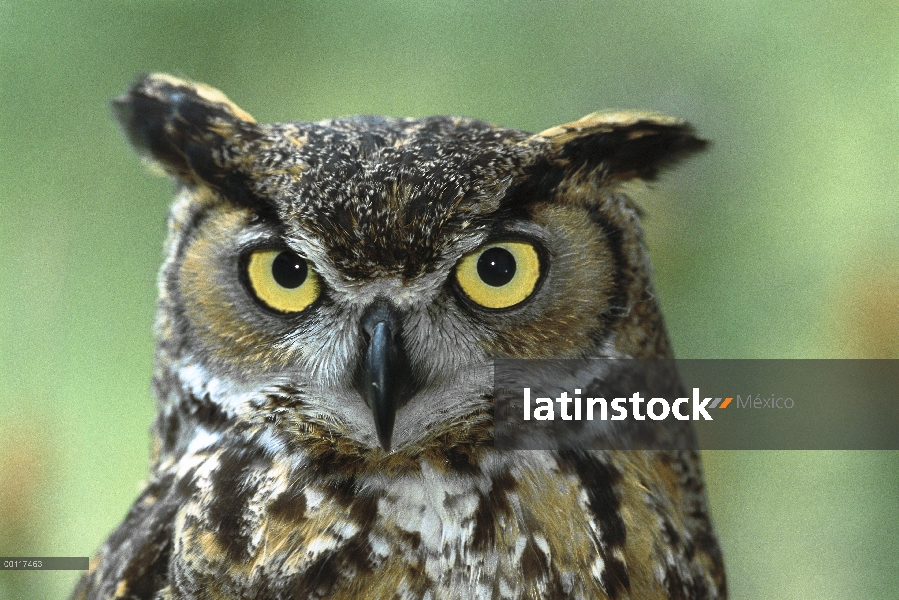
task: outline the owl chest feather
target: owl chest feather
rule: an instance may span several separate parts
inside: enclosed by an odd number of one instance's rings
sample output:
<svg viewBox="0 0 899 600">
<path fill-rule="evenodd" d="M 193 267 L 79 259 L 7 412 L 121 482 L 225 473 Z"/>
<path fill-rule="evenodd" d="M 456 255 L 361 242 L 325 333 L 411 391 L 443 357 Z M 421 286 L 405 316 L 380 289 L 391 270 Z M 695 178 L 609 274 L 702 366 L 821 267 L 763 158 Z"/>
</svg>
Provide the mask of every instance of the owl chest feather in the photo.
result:
<svg viewBox="0 0 899 600">
<path fill-rule="evenodd" d="M 167 592 L 171 598 L 279 597 L 288 598 L 665 598 L 670 579 L 685 573 L 693 585 L 708 586 L 701 567 L 688 560 L 664 562 L 661 529 L 688 530 L 676 508 L 660 501 L 666 490 L 652 490 L 622 474 L 628 468 L 611 455 L 555 454 L 545 452 L 487 453 L 476 472 L 459 473 L 424 459 L 413 473 L 391 477 L 372 472 L 350 478 L 319 475 L 300 459 L 211 450 L 184 458 L 178 469 L 191 483 L 190 498 L 175 515 Z M 629 518 L 660 525 L 658 530 L 627 531 Z"/>
</svg>

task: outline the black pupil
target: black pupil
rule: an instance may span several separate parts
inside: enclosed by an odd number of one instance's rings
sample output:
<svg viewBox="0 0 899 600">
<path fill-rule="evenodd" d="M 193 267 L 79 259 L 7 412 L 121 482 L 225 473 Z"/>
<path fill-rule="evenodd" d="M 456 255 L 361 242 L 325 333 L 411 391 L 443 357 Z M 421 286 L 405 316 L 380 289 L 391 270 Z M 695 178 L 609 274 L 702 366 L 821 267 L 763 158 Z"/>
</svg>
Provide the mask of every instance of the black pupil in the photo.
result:
<svg viewBox="0 0 899 600">
<path fill-rule="evenodd" d="M 272 274 L 276 282 L 281 286 L 285 288 L 292 289 L 296 288 L 303 284 L 307 277 L 308 273 L 308 269 L 306 261 L 293 252 L 289 251 L 283 251 L 274 260 L 272 264 Z"/>
<path fill-rule="evenodd" d="M 516 263 L 512 254 L 506 249 L 499 247 L 493 247 L 482 253 L 477 262 L 477 271 L 480 278 L 487 284 L 494 287 L 498 287 L 508 284 L 513 278 L 516 271 Z"/>
</svg>

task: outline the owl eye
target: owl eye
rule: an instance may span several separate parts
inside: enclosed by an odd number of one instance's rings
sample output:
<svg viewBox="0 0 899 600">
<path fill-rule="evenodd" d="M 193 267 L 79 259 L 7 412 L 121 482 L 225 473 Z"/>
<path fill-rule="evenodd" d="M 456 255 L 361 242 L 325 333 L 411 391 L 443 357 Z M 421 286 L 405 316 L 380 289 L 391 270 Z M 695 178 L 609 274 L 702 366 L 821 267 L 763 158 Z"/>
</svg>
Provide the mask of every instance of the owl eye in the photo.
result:
<svg viewBox="0 0 899 600">
<path fill-rule="evenodd" d="M 533 294 L 541 273 L 540 259 L 534 246 L 526 242 L 510 241 L 490 243 L 463 257 L 456 267 L 456 278 L 460 288 L 471 301 L 486 308 L 495 309 L 509 308 L 522 302 Z"/>
<path fill-rule="evenodd" d="M 310 267 L 307 261 L 292 251 L 280 249 L 264 249 L 252 251 L 246 264 L 246 273 L 252 293 L 264 306 L 281 313 L 295 313 L 305 310 L 320 296 L 320 286 L 317 274 Z"/>
</svg>

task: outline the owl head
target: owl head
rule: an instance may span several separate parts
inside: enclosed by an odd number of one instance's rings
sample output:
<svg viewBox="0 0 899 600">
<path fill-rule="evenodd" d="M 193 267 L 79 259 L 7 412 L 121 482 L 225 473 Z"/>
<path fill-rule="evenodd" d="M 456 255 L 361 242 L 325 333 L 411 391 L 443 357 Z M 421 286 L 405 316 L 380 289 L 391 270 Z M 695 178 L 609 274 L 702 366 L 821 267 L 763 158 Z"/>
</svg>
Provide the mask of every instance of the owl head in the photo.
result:
<svg viewBox="0 0 899 600">
<path fill-rule="evenodd" d="M 160 74 L 142 77 L 113 107 L 137 151 L 177 180 L 178 192 L 170 217 L 166 256 L 159 282 L 155 386 L 161 403 L 156 428 L 159 459 L 234 428 L 263 442 L 271 451 L 320 449 L 324 456 L 413 456 L 437 445 L 460 448 L 490 438 L 491 364 L 493 358 L 666 357 L 671 353 L 652 289 L 651 270 L 642 239 L 638 208 L 618 189 L 627 180 L 655 178 L 660 169 L 705 146 L 686 123 L 669 117 L 632 113 L 594 114 L 533 135 L 467 118 L 398 119 L 357 117 L 310 123 L 260 124 L 214 88 Z"/>
</svg>

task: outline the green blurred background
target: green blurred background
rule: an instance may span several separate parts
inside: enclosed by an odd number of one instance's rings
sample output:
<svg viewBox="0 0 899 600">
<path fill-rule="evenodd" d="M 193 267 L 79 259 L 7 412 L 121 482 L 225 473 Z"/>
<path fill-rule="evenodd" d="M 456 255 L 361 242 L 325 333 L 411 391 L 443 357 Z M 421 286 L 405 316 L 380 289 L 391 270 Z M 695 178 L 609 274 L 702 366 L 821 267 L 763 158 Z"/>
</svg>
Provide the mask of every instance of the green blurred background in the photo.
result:
<svg viewBox="0 0 899 600">
<path fill-rule="evenodd" d="M 637 196 L 648 213 L 646 226 L 661 298 L 677 353 L 682 357 L 898 357 L 899 341 L 899 2 L 879 1 L 483 2 L 236 2 L 116 1 L 0 2 L 0 555 L 92 555 L 135 498 L 146 471 L 153 403 L 150 391 L 155 280 L 172 184 L 144 170 L 113 122 L 107 103 L 143 71 L 164 71 L 216 85 L 261 121 L 308 120 L 363 113 L 409 116 L 456 113 L 535 132 L 603 108 L 643 108 L 687 118 L 715 145 Z M 705 457 L 713 515 L 723 544 L 733 598 L 895 598 L 899 584 L 899 452 L 706 452 Z M 77 572 L 1 572 L 0 599 L 65 597 Z"/>
</svg>

